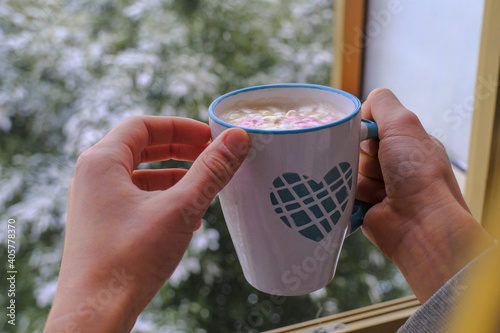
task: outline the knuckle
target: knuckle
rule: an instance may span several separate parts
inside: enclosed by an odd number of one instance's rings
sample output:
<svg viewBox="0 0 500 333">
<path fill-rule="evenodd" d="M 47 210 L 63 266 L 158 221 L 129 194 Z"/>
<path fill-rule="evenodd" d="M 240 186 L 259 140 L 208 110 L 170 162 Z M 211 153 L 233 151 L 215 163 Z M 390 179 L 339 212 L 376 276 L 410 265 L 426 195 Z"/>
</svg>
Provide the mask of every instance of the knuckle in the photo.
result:
<svg viewBox="0 0 500 333">
<path fill-rule="evenodd" d="M 415 153 L 412 160 L 416 168 L 421 170 L 421 172 L 426 175 L 427 182 L 431 184 L 444 178 L 451 172 L 450 161 L 445 148 L 442 144 L 430 136 L 429 138 L 420 142 L 418 146 L 420 158 L 417 158 Z"/>
<path fill-rule="evenodd" d="M 380 97 L 389 94 L 393 94 L 391 90 L 387 88 L 383 87 L 379 88 L 377 88 L 373 90 L 370 94 L 373 97 Z"/>
<path fill-rule="evenodd" d="M 123 122 L 128 122 L 134 124 L 134 123 L 138 123 L 143 122 L 146 117 L 143 115 L 132 115 L 134 116 L 130 116 L 124 119 Z"/>
<path fill-rule="evenodd" d="M 87 149 L 78 157 L 75 168 L 75 176 L 88 173 L 90 171 L 94 171 L 102 169 L 103 164 L 102 162 L 106 157 L 105 155 L 99 147 L 94 146 Z"/>
<path fill-rule="evenodd" d="M 94 155 L 95 148 L 93 147 L 91 147 L 82 152 L 78 158 L 76 163 L 76 167 L 83 167 L 87 165 L 92 162 L 95 158 L 95 153 Z"/>
<path fill-rule="evenodd" d="M 442 152 L 446 152 L 446 149 L 444 145 L 440 140 L 435 137 L 431 135 L 429 135 L 432 140 L 438 147 L 438 149 Z"/>
<path fill-rule="evenodd" d="M 407 110 L 406 111 L 402 116 L 400 120 L 403 123 L 410 128 L 415 128 L 422 127 L 421 123 L 417 115 L 411 111 Z"/>
<path fill-rule="evenodd" d="M 441 149 L 441 147 L 439 147 L 439 148 L 435 155 L 436 160 L 435 165 L 436 163 L 436 171 L 440 176 L 447 175 L 447 174 L 452 172 L 451 167 L 450 161 L 445 149 Z"/>
</svg>

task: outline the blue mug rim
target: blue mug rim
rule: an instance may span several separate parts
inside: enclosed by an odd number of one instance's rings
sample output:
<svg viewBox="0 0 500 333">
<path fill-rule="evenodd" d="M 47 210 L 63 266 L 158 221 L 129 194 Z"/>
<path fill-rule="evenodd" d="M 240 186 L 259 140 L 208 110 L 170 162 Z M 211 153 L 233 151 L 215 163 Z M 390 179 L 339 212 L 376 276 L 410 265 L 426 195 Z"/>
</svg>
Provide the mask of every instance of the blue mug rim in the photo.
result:
<svg viewBox="0 0 500 333">
<path fill-rule="evenodd" d="M 299 133 L 317 131 L 326 128 L 333 127 L 348 121 L 355 117 L 361 111 L 361 102 L 357 97 L 345 91 L 336 88 L 315 84 L 293 83 L 281 83 L 279 84 L 271 84 L 248 87 L 240 89 L 224 94 L 213 101 L 210 105 L 208 110 L 209 116 L 212 120 L 221 125 L 228 128 L 241 128 L 250 133 L 271 134 L 282 134 Z M 214 110 L 217 105 L 223 100 L 231 96 L 250 91 L 265 89 L 269 89 L 270 88 L 306 88 L 323 90 L 339 94 L 351 100 L 355 106 L 355 110 L 345 117 L 335 122 L 315 127 L 303 129 L 279 130 L 274 130 L 252 129 L 234 125 L 223 121 L 215 115 Z"/>
</svg>

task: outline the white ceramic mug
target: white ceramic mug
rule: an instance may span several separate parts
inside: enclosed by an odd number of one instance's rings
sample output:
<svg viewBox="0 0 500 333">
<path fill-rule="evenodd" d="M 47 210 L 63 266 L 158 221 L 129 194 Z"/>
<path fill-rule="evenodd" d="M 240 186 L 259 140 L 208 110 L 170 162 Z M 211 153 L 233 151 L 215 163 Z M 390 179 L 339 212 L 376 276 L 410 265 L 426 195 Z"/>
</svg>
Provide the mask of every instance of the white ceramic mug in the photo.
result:
<svg viewBox="0 0 500 333">
<path fill-rule="evenodd" d="M 292 130 L 267 130 L 245 129 L 251 137 L 252 147 L 248 156 L 227 186 L 220 193 L 219 197 L 226 222 L 246 279 L 255 288 L 271 294 L 288 296 L 306 294 L 322 288 L 332 280 L 344 239 L 361 225 L 367 207 L 355 201 L 360 141 L 377 136 L 377 128 L 375 123 L 362 119 L 360 113 L 361 103 L 356 97 L 346 92 L 329 87 L 307 84 L 279 84 L 246 88 L 222 95 L 209 106 L 209 119 L 213 139 L 229 127 L 236 127 L 221 120 L 218 116 L 238 102 L 277 97 L 294 101 L 304 99 L 330 102 L 346 116 L 342 119 L 333 123 L 313 128 Z"/>
</svg>

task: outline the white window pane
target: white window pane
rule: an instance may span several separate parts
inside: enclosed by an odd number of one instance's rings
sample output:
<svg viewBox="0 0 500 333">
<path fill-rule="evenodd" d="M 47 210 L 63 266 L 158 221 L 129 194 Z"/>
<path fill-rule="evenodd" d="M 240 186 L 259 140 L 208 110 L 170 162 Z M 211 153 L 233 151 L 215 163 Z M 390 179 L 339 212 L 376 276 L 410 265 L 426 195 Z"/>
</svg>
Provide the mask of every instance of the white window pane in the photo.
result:
<svg viewBox="0 0 500 333">
<path fill-rule="evenodd" d="M 373 0 L 368 3 L 366 34 L 366 45 L 363 93 L 365 99 L 371 90 L 378 87 L 384 87 L 392 89 L 404 105 L 418 115 L 427 131 L 439 138 L 445 145 L 454 164 L 464 170 L 466 169 L 470 132 L 481 27 L 482 14 L 484 1 L 476 0 L 419 0 Z"/>
</svg>

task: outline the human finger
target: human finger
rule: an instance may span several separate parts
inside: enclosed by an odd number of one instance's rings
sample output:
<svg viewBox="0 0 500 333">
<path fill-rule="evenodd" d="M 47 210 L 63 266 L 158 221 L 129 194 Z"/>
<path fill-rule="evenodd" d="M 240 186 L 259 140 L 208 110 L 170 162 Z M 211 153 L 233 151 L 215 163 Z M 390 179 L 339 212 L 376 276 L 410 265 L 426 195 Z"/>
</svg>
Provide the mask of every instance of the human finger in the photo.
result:
<svg viewBox="0 0 500 333">
<path fill-rule="evenodd" d="M 194 161 L 206 148 L 210 144 L 206 143 L 207 144 L 199 145 L 175 144 L 170 144 L 151 146 L 146 147 L 141 153 L 140 163 L 148 163 L 173 159 L 185 161 Z"/>
<path fill-rule="evenodd" d="M 356 191 L 356 199 L 372 204 L 376 204 L 382 201 L 386 197 L 385 184 L 382 180 L 367 177 L 361 174 L 358 174 L 357 186 Z"/>
<path fill-rule="evenodd" d="M 365 153 L 361 150 L 360 154 L 358 172 L 363 175 L 370 178 L 378 179 L 382 180 L 383 176 L 382 175 L 381 167 L 377 156 L 370 156 Z"/>
<path fill-rule="evenodd" d="M 185 169 L 165 169 L 163 170 L 137 170 L 133 172 L 132 177 L 132 182 L 140 189 L 145 191 L 149 191 L 166 190 L 174 185 L 186 174 L 187 170 Z"/>
<path fill-rule="evenodd" d="M 369 156 L 377 156 L 378 154 L 379 144 L 379 140 L 377 139 L 368 139 L 370 140 L 365 140 L 360 142 L 360 148 L 362 152 Z"/>
<path fill-rule="evenodd" d="M 245 158 L 250 148 L 250 138 L 244 130 L 237 128 L 233 128 L 227 130 L 217 137 L 201 155 L 195 161 L 185 176 L 172 188 L 178 192 L 177 199 L 183 201 L 178 204 L 183 211 L 184 219 L 193 222 L 198 222 L 216 195 L 230 180 Z"/>
<path fill-rule="evenodd" d="M 362 114 L 363 118 L 374 120 L 378 125 L 380 141 L 386 137 L 409 136 L 419 139 L 428 139 L 429 137 L 416 115 L 404 107 L 396 96 L 389 89 L 383 88 L 379 88 L 372 91 L 362 106 Z"/>
<path fill-rule="evenodd" d="M 207 124 L 192 119 L 177 117 L 135 116 L 126 119 L 116 127 L 98 143 L 95 145 L 96 149 L 104 150 L 109 159 L 113 162 L 121 164 L 130 175 L 137 165 L 139 165 L 142 157 L 141 153 L 146 147 L 165 144 L 176 144 L 203 145 L 210 140 L 210 130 Z"/>
</svg>

